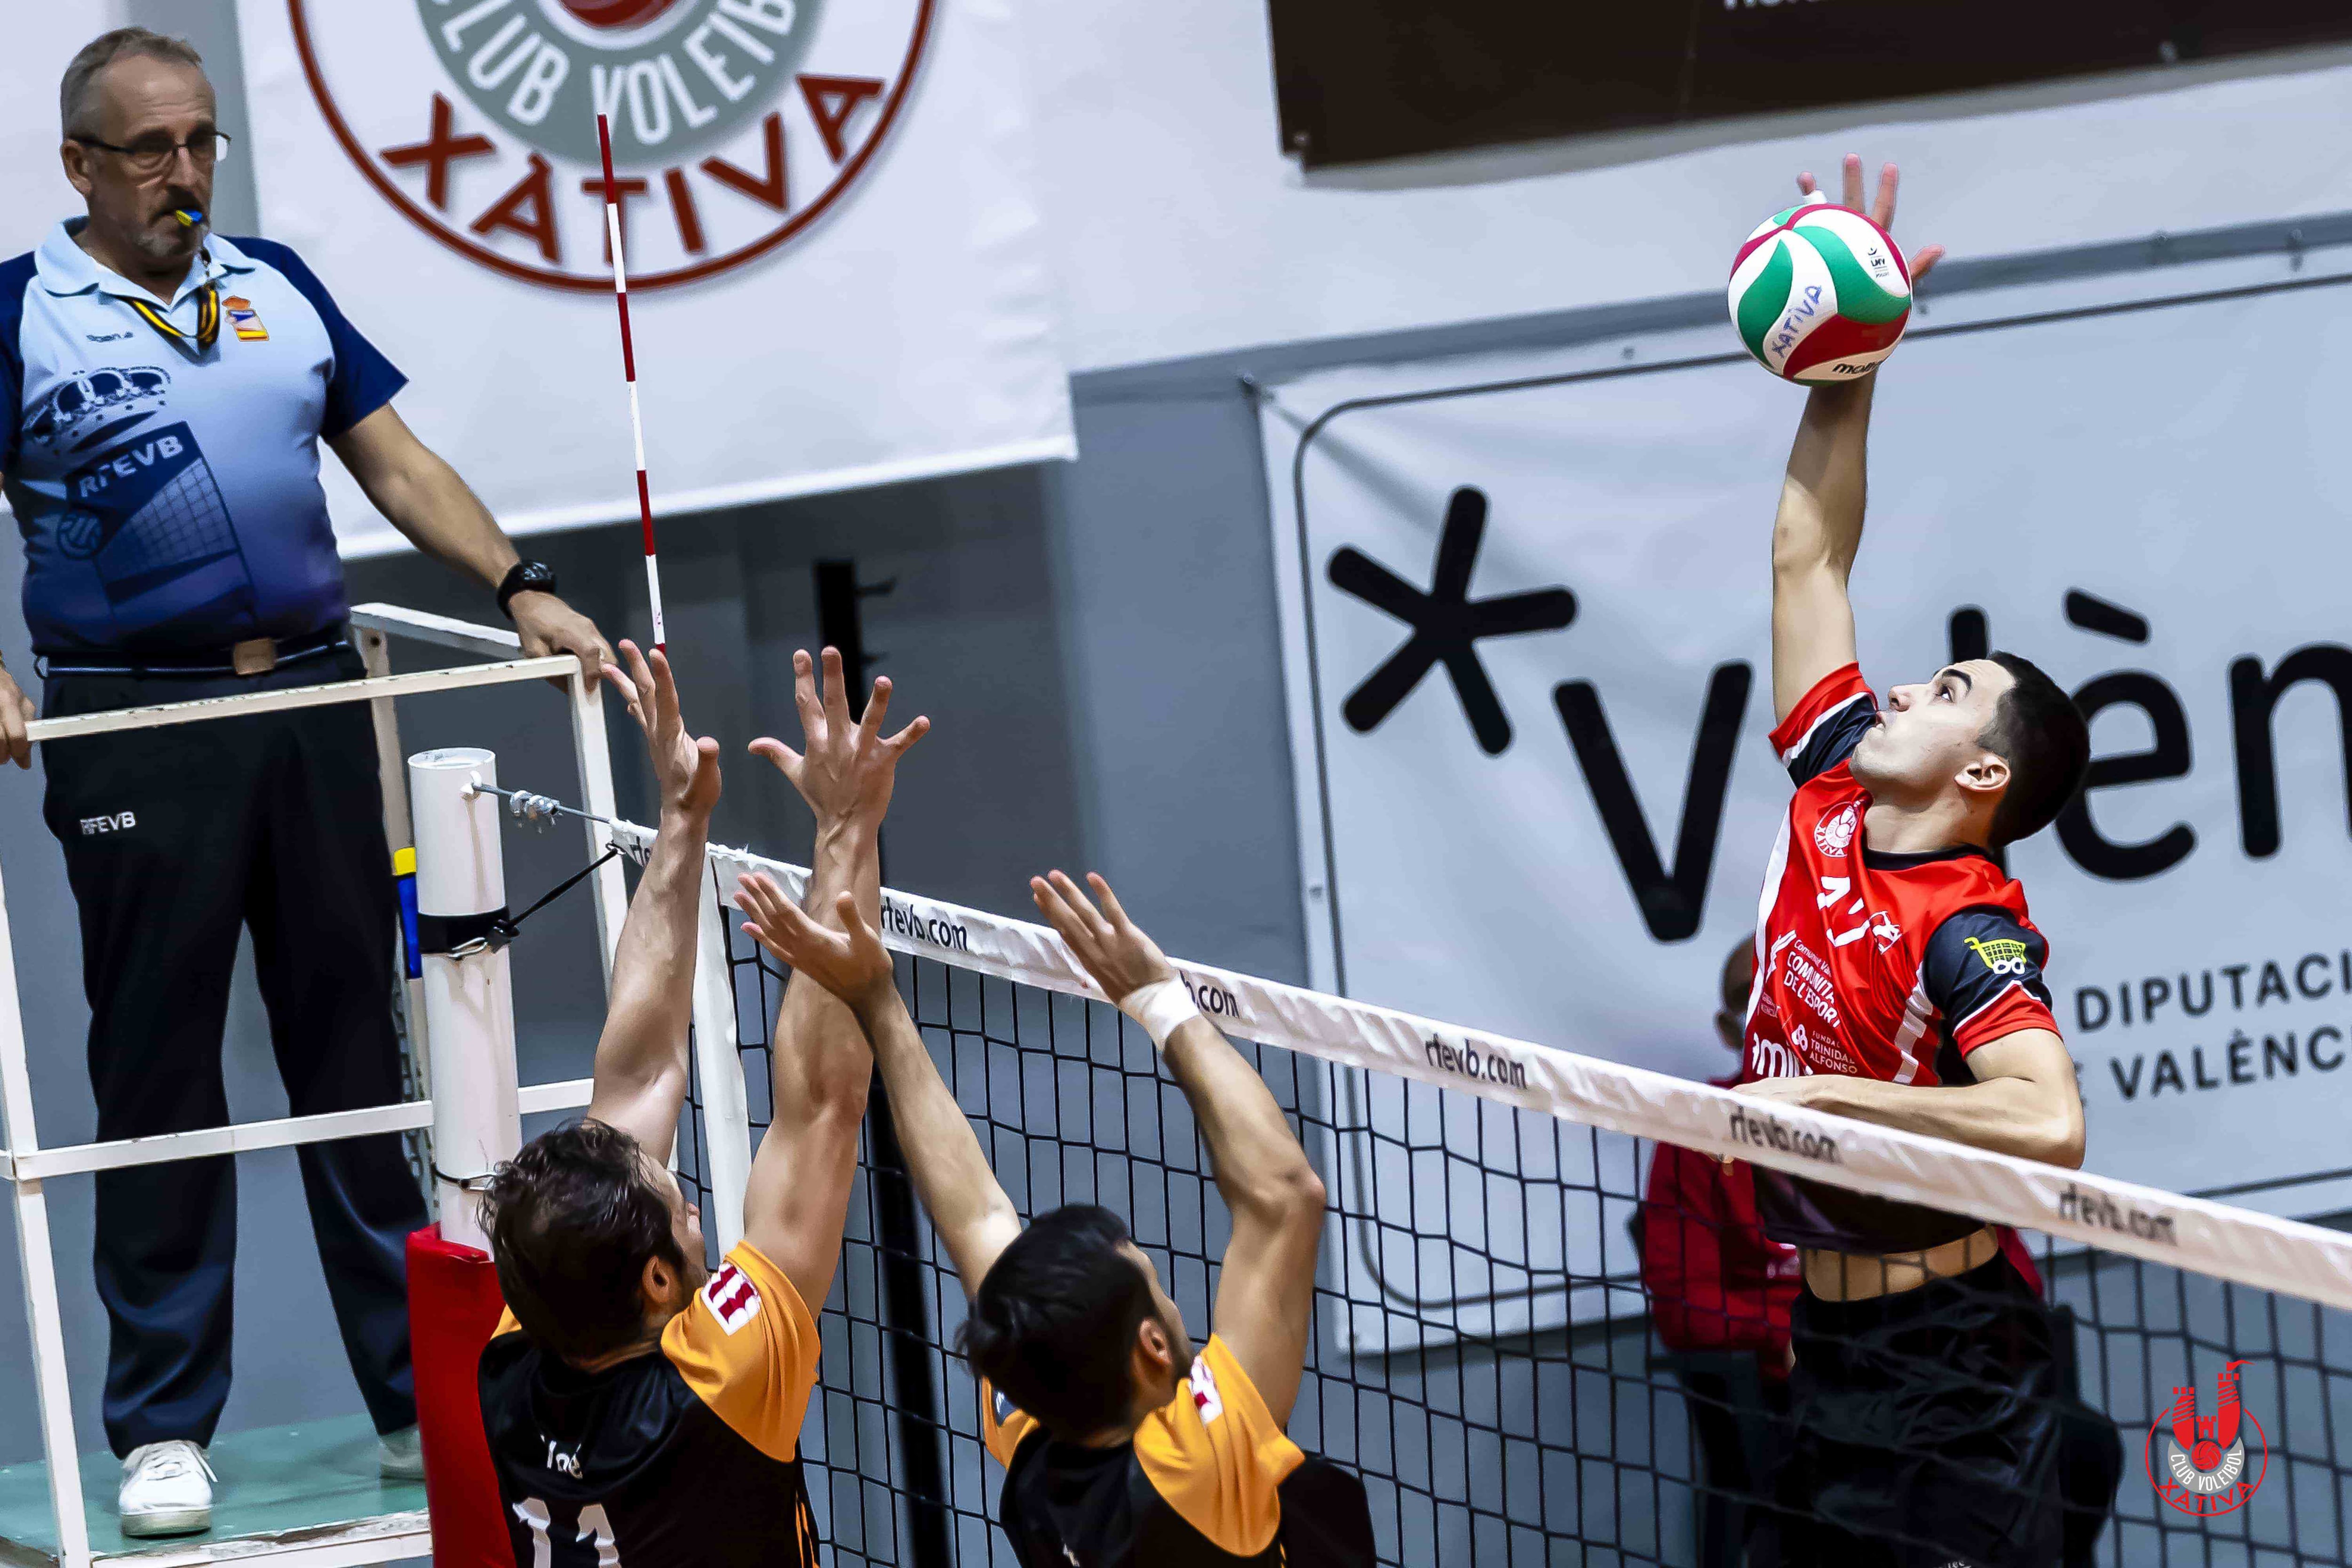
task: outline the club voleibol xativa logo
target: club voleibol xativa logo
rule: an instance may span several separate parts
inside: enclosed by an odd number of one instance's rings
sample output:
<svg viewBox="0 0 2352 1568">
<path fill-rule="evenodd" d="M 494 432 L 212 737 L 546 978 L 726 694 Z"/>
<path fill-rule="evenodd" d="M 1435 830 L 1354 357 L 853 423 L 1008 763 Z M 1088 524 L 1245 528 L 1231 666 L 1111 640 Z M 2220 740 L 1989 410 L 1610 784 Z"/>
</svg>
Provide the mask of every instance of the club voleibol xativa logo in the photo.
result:
<svg viewBox="0 0 2352 1568">
<path fill-rule="evenodd" d="M 296 47 L 317 102 L 334 135 L 376 191 L 407 218 L 465 257 L 510 277 L 564 289 L 610 287 L 596 114 L 609 117 L 633 288 L 653 288 L 709 277 L 790 244 L 873 174 L 876 156 L 898 120 L 930 35 L 934 0 L 288 0 Z"/>
<path fill-rule="evenodd" d="M 2173 1406 L 2151 1425 L 2145 1457 L 2150 1481 L 2168 1506 L 2193 1516 L 2209 1519 L 2237 1510 L 2250 1500 L 2266 1478 L 2268 1448 L 2262 1425 L 2243 1405 L 2241 1388 L 2242 1360 L 2229 1362 L 2218 1376 L 2216 1412 L 2210 1416 L 2200 1415 L 2194 1386 L 2175 1386 Z"/>
</svg>

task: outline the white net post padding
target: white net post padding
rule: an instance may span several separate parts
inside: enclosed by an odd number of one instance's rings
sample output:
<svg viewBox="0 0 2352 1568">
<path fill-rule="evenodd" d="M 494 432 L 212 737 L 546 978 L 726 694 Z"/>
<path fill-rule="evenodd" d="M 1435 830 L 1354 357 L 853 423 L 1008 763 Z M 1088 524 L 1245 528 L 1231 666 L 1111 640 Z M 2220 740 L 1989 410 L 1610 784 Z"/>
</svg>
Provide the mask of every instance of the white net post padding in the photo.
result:
<svg viewBox="0 0 2352 1568">
<path fill-rule="evenodd" d="M 740 1056 L 731 973 L 726 960 L 725 918 L 719 899 L 720 867 L 716 858 L 705 860 L 692 1005 L 695 1071 L 699 1083 L 706 1127 L 712 1131 L 703 1149 L 706 1173 L 715 1198 L 705 1222 L 721 1257 L 743 1238 L 743 1200 L 752 1158 L 744 1068 Z"/>
<path fill-rule="evenodd" d="M 423 991 L 434 1098 L 434 1186 L 444 1240 L 488 1251 L 488 1241 L 468 1187 L 520 1150 L 520 1130 L 514 1017 L 509 955 L 502 945 L 483 942 L 469 951 L 424 953 Z M 497 784 L 495 754 L 474 747 L 419 752 L 408 761 L 417 858 L 417 900 L 420 921 L 484 916 L 506 908 L 498 797 L 477 786 Z"/>
</svg>

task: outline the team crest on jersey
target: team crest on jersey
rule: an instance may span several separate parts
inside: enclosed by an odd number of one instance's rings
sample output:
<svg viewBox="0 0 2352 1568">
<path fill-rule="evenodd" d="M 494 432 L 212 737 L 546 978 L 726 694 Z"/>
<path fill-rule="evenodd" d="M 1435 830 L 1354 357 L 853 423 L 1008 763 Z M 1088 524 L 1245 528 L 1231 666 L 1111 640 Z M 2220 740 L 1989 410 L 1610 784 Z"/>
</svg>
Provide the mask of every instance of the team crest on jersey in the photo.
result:
<svg viewBox="0 0 2352 1568">
<path fill-rule="evenodd" d="M 1859 811 L 1857 804 L 1850 803 L 1838 812 L 1818 822 L 1813 831 L 1817 847 L 1823 855 L 1835 858 L 1846 858 L 1859 824 Z"/>
<path fill-rule="evenodd" d="M 762 1307 L 762 1300 L 754 1283 L 737 1267 L 729 1263 L 711 1277 L 702 1290 L 703 1300 L 730 1337 L 757 1318 Z"/>
<path fill-rule="evenodd" d="M 269 335 L 266 327 L 247 299 L 240 296 L 229 296 L 222 300 L 222 308 L 240 341 L 267 341 Z"/>
<path fill-rule="evenodd" d="M 171 379 L 169 372 L 159 366 L 103 367 L 69 375 L 35 406 L 23 427 L 28 442 L 69 444 L 74 450 L 85 449 L 116 429 L 143 423 L 166 405 Z"/>
<path fill-rule="evenodd" d="M 1224 1407 L 1214 1375 L 1203 1356 L 1198 1356 L 1192 1364 L 1190 1379 L 1192 1399 L 1203 1426 L 1212 1424 L 1221 1417 Z"/>
</svg>

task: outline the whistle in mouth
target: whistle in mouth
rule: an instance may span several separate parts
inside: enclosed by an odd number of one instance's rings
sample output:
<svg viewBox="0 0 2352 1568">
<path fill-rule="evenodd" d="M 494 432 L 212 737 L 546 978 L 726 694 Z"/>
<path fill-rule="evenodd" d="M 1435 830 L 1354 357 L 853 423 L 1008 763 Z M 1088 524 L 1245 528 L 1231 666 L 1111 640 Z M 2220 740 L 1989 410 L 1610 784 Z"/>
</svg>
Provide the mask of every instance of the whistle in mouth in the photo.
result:
<svg viewBox="0 0 2352 1568">
<path fill-rule="evenodd" d="M 205 215 L 200 210 L 190 208 L 174 208 L 172 215 L 184 227 L 192 228 L 205 221 Z"/>
</svg>

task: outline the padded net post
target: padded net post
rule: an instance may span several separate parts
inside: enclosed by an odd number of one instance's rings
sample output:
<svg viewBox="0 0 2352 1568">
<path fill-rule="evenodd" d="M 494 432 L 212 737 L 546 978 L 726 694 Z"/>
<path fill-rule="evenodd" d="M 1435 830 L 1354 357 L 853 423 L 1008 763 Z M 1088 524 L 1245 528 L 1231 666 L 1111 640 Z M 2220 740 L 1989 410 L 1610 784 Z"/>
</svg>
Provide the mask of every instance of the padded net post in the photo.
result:
<svg viewBox="0 0 2352 1568">
<path fill-rule="evenodd" d="M 502 1303 L 492 1262 L 481 1249 L 444 1240 L 437 1225 L 411 1234 L 406 1248 L 414 1375 L 436 1568 L 512 1568 L 512 1553 L 481 1414 L 478 1388 L 478 1363 L 501 1314 Z"/>
<path fill-rule="evenodd" d="M 520 1142 L 514 1020 L 509 960 L 503 945 L 487 942 L 486 917 L 505 912 L 498 798 L 474 786 L 497 784 L 495 754 L 483 749 L 454 748 L 416 753 L 408 760 L 417 863 L 416 886 L 430 1079 L 434 1088 L 435 1191 L 443 1235 L 448 1241 L 487 1251 L 488 1244 L 468 1187 L 518 1151 Z"/>
</svg>

